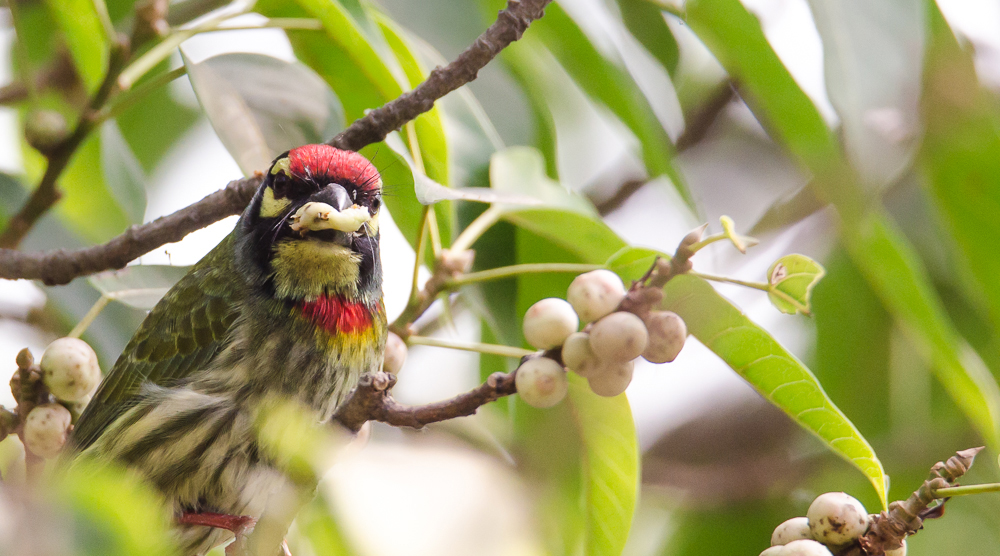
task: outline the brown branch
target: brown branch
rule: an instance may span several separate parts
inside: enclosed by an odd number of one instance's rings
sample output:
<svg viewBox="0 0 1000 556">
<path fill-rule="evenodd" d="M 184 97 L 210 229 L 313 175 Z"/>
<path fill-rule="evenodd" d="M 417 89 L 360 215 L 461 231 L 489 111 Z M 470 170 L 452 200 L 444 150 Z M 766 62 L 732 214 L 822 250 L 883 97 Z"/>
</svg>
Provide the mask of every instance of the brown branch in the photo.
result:
<svg viewBox="0 0 1000 556">
<path fill-rule="evenodd" d="M 241 212 L 252 197 L 260 183 L 260 176 L 232 181 L 226 188 L 215 192 L 187 207 L 143 225 L 133 226 L 107 243 L 92 247 L 74 250 L 61 249 L 38 253 L 26 253 L 9 249 L 0 249 L 0 279 L 38 279 L 49 285 L 65 284 L 77 277 L 103 271 L 122 268 L 129 262 L 163 245 L 181 240 L 184 236 L 224 218 Z"/>
<path fill-rule="evenodd" d="M 377 421 L 400 427 L 422 428 L 428 424 L 475 414 L 479 407 L 506 396 L 516 393 L 515 373 L 494 373 L 479 387 L 444 401 L 421 406 L 405 406 L 395 401 L 389 391 L 395 383 L 395 377 L 383 372 L 363 375 L 349 397 L 337 410 L 332 419 L 352 431 L 357 432 L 368 421 Z"/>
<path fill-rule="evenodd" d="M 435 68 L 426 80 L 417 87 L 383 106 L 370 112 L 332 139 L 328 144 L 345 150 L 357 150 L 367 145 L 381 141 L 390 133 L 433 107 L 435 101 L 450 92 L 475 79 L 479 71 L 511 43 L 519 39 L 532 21 L 541 17 L 545 7 L 551 0 L 508 0 L 507 8 L 499 12 L 497 20 L 453 61 L 444 67 Z"/>
<path fill-rule="evenodd" d="M 59 250 L 30 254 L 0 248 L 0 279 L 39 279 L 49 285 L 64 284 L 77 277 L 107 270 L 122 268 L 130 261 L 165 244 L 179 240 L 189 233 L 242 210 L 260 183 L 258 177 L 231 182 L 226 188 L 170 215 L 140 226 L 133 226 L 123 234 L 103 245 L 77 250 Z M 474 43 L 447 66 L 435 69 L 428 78 L 416 88 L 354 122 L 328 143 L 339 148 L 357 150 L 371 143 L 381 141 L 389 133 L 432 107 L 435 100 L 473 80 L 479 71 L 504 48 L 519 38 L 530 23 L 542 15 L 544 7 L 552 0 L 509 0 L 507 9 L 500 12 L 497 19 Z M 52 206 L 48 200 L 40 205 Z"/>
</svg>

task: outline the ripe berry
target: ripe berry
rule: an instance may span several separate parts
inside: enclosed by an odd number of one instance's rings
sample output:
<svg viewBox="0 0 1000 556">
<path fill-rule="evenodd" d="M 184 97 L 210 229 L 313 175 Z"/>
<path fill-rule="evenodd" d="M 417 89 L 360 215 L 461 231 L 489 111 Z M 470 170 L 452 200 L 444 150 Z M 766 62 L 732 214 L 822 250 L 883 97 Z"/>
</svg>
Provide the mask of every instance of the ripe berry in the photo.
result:
<svg viewBox="0 0 1000 556">
<path fill-rule="evenodd" d="M 596 394 L 606 397 L 617 396 L 626 390 L 632 379 L 634 368 L 634 361 L 623 362 L 597 361 L 595 367 L 587 373 L 587 377 L 590 388 Z"/>
<path fill-rule="evenodd" d="M 640 318 L 629 312 L 617 312 L 608 315 L 595 323 L 590 332 L 590 346 L 596 357 L 601 360 L 622 362 L 630 361 L 640 356 L 645 349 L 648 341 L 648 336 L 645 325 Z"/>
<path fill-rule="evenodd" d="M 71 413 L 64 407 L 56 402 L 37 406 L 31 410 L 25 420 L 23 431 L 23 437 L 26 448 L 36 455 L 48 459 L 57 456 L 65 443 L 71 422 Z"/>
<path fill-rule="evenodd" d="M 47 347 L 41 358 L 40 365 L 43 381 L 49 390 L 57 399 L 72 402 L 78 401 L 93 393 L 102 378 L 96 354 L 87 343 L 77 338 L 66 337 L 55 340 Z"/>
<path fill-rule="evenodd" d="M 591 350 L 589 340 L 589 334 L 582 332 L 575 332 L 564 341 L 561 353 L 563 364 L 569 369 L 575 372 L 581 376 L 585 376 L 585 372 L 586 360 L 595 358 Z"/>
<path fill-rule="evenodd" d="M 562 345 L 569 335 L 577 330 L 579 323 L 578 318 L 572 307 L 567 301 L 557 298 L 547 298 L 539 301 L 530 307 L 525 315 L 523 323 L 523 330 L 526 341 L 535 348 L 542 349 L 548 349 Z"/>
<path fill-rule="evenodd" d="M 687 334 L 686 326 L 682 318 L 674 312 L 668 311 L 652 311 L 645 320 L 649 338 L 647 346 L 642 355 L 645 359 L 653 363 L 664 363 L 673 361 L 683 348 Z"/>
<path fill-rule="evenodd" d="M 398 374 L 406 359 L 408 351 L 406 344 L 399 336 L 392 332 L 388 332 L 383 367 L 384 371 L 394 375 Z"/>
<path fill-rule="evenodd" d="M 547 408 L 556 405 L 566 396 L 568 389 L 568 381 L 565 370 L 557 363 L 551 359 L 544 357 L 535 357 L 523 363 L 516 371 L 515 380 L 517 391 L 523 401 L 534 407 L 541 408 Z"/>
<path fill-rule="evenodd" d="M 832 556 L 831 551 L 824 545 L 814 540 L 796 540 L 782 547 L 783 549 L 780 553 L 781 556 Z"/>
<path fill-rule="evenodd" d="M 842 492 L 830 492 L 818 496 L 812 503 L 807 512 L 808 521 L 813 538 L 827 545 L 838 546 L 852 542 L 864 534 L 869 525 L 870 519 L 865 507 L 856 499 Z"/>
<path fill-rule="evenodd" d="M 570 285 L 567 295 L 567 299 L 584 322 L 591 322 L 601 318 L 613 312 L 625 297 L 626 291 L 624 284 L 616 273 L 602 269 L 593 271 L 577 276 Z"/>
<path fill-rule="evenodd" d="M 771 545 L 776 546 L 785 545 L 796 540 L 812 539 L 807 517 L 796 517 L 785 521 L 776 527 L 771 538 Z"/>
</svg>

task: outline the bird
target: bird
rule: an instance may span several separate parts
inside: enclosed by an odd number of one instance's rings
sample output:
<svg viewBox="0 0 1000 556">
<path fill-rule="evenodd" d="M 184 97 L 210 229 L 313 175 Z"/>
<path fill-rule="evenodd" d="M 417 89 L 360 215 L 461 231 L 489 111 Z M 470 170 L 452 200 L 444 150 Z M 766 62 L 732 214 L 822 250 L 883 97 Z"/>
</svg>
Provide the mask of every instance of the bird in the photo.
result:
<svg viewBox="0 0 1000 556">
<path fill-rule="evenodd" d="M 159 491 L 173 510 L 181 554 L 200 555 L 230 539 L 261 514 L 269 494 L 289 479 L 258 445 L 254 422 L 278 400 L 294 400 L 321 422 L 328 420 L 363 374 L 380 370 L 387 336 L 379 245 L 378 215 L 382 202 L 382 182 L 378 170 L 361 154 L 324 145 L 304 145 L 277 156 L 233 230 L 166 293 L 141 324 L 79 418 L 69 440 L 73 457 L 124 466 Z"/>
</svg>

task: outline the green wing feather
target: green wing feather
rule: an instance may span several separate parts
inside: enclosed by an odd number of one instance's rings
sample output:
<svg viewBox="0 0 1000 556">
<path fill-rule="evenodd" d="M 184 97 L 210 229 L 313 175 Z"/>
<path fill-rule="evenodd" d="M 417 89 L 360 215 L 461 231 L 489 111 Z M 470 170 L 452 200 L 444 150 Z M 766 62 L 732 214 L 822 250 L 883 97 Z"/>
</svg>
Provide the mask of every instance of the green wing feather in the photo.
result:
<svg viewBox="0 0 1000 556">
<path fill-rule="evenodd" d="M 72 434 L 72 443 L 79 451 L 89 446 L 120 416 L 138 401 L 141 387 L 145 384 L 153 384 L 167 387 L 205 367 L 225 345 L 246 291 L 233 266 L 232 246 L 233 242 L 231 234 L 192 268 L 160 301 L 147 316 L 106 377 L 78 421 Z"/>
</svg>

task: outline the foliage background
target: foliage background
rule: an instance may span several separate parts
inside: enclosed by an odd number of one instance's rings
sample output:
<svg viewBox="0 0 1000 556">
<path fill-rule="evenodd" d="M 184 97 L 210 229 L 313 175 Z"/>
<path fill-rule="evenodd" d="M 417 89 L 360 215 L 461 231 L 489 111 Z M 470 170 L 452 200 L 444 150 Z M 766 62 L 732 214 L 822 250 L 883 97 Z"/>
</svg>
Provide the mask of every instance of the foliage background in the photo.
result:
<svg viewBox="0 0 1000 556">
<path fill-rule="evenodd" d="M 544 226 L 544 214 L 512 215 L 476 244 L 480 269 L 525 261 L 605 262 L 624 242 L 669 253 L 688 229 L 727 214 L 763 240 L 748 256 L 715 246 L 695 257 L 698 271 L 760 281 L 773 259 L 797 251 L 824 262 L 828 273 L 813 293 L 813 317 L 779 315 L 762 293 L 723 285 L 717 289 L 810 367 L 826 391 L 875 449 L 892 481 L 892 498 L 902 498 L 919 485 L 930 465 L 958 449 L 986 442 L 992 449 L 967 482 L 995 480 L 997 337 L 1000 291 L 994 266 L 1000 184 L 997 91 L 1000 80 L 1000 4 L 984 1 L 707 0 L 659 7 L 641 0 L 565 0 L 549 6 L 546 15 L 463 92 L 448 97 L 415 127 L 419 152 L 409 137 L 366 151 L 385 175 L 395 229 L 382 223 L 389 317 L 401 310 L 408 294 L 418 207 L 410 192 L 420 173 L 451 187 L 485 186 L 536 193 L 552 179 L 601 208 L 573 212 L 572 226 Z M 692 339 L 677 363 L 639 366 L 626 403 L 597 400 L 574 386 L 571 403 L 545 413 L 505 400 L 478 417 L 416 433 L 375 427 L 369 446 L 341 458 L 291 534 L 294 553 L 395 554 L 609 554 L 621 549 L 628 555 L 754 554 L 766 547 L 773 526 L 804 511 L 816 493 L 845 489 L 876 511 L 880 503 L 867 478 L 765 401 L 716 356 Z M 253 8 L 268 17 L 318 16 L 332 33 L 270 29 L 206 34 L 183 43 L 189 65 L 229 51 L 262 53 L 311 66 L 331 88 L 307 89 L 308 78 L 258 70 L 192 88 L 186 76 L 158 90 L 104 125 L 80 150 L 61 184 L 67 195 L 24 242 L 27 251 L 92 244 L 186 205 L 253 168 L 252 146 L 238 143 L 249 122 L 213 116 L 204 95 L 233 86 L 254 105 L 267 146 L 329 138 L 329 129 L 304 126 L 296 116 L 266 94 L 287 87 L 323 106 L 340 103 L 348 122 L 417 83 L 421 70 L 453 57 L 493 20 L 497 2 L 386 0 L 378 3 L 262 0 Z M 101 294 L 83 279 L 56 289 L 20 283 L 0 283 L 0 361 L 68 332 Z M 538 297 L 564 294 L 568 275 L 527 276 L 461 292 L 434 334 L 520 345 L 518 317 Z M 147 553 L 137 541 L 156 517 L 127 510 L 148 505 L 140 488 L 120 505 L 109 503 L 120 479 L 112 477 L 55 490 L 56 506 L 79 520 L 71 539 L 82 553 Z M 27 56 L 18 57 L 7 9 L 8 80 L 47 63 L 65 41 L 87 88 L 100 79 L 103 57 L 93 32 L 57 22 L 60 13 L 85 21 L 90 3 L 25 2 L 17 25 Z M 394 392 L 405 403 L 429 402 L 459 392 L 512 362 L 416 346 Z M 1000 538 L 997 501 L 975 497 L 951 501 L 947 515 L 910 540 L 910 554 L 993 554 Z M 73 115 L 73 95 L 53 93 L 3 109 L 0 193 L 8 217 L 40 175 L 40 156 L 22 141 L 21 123 L 29 107 L 44 106 Z M 108 369 L 142 317 L 141 304 L 112 303 L 86 334 Z M 139 261 L 143 264 L 192 264 L 232 227 L 231 218 Z M 437 204 L 445 242 L 482 210 L 480 204 Z M 129 16 L 130 1 L 107 3 L 114 22 Z M 0 445 L 4 461 L 13 462 L 18 448 L 12 438 Z M 641 454 L 641 481 L 629 463 L 635 441 Z M 11 533 L 0 526 L 0 554 L 10 550 Z M 157 72 L 184 64 L 176 53 Z M 246 15 L 237 24 L 261 22 L 261 15 Z M 506 165 L 486 166 L 496 151 Z"/>
</svg>

